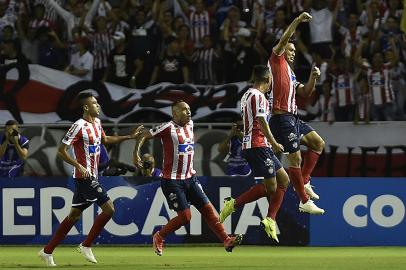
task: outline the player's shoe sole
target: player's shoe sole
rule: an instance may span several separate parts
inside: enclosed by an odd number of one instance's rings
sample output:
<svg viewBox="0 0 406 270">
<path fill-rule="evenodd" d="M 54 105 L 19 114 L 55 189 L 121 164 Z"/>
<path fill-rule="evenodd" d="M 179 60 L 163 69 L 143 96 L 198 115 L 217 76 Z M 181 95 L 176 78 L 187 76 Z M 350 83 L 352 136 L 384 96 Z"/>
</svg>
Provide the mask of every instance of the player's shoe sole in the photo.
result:
<svg viewBox="0 0 406 270">
<path fill-rule="evenodd" d="M 276 233 L 276 222 L 272 219 L 268 217 L 267 217 L 260 222 L 260 226 L 263 228 L 266 233 L 268 237 L 274 240 L 278 243 L 279 243 L 279 240 Z"/>
</svg>

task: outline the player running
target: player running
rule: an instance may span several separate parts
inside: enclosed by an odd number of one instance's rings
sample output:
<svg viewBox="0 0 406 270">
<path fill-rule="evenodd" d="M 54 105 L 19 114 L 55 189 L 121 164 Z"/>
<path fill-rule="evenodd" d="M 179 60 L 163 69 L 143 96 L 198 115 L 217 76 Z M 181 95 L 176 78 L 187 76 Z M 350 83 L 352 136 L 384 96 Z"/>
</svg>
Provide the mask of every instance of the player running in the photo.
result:
<svg viewBox="0 0 406 270">
<path fill-rule="evenodd" d="M 83 117 L 74 123 L 64 137 L 58 151 L 58 155 L 60 158 L 74 167 L 73 174 L 75 185 L 75 189 L 70 212 L 60 225 L 50 241 L 44 248 L 39 251 L 38 256 L 45 262 L 47 266 L 56 266 L 52 254 L 57 245 L 63 240 L 74 225 L 79 219 L 83 211 L 95 202 L 99 205 L 102 211 L 96 218 L 92 227 L 86 239 L 77 248 L 87 261 L 97 263 L 92 251 L 91 246 L 93 242 L 107 223 L 112 217 L 114 213 L 114 206 L 112 202 L 104 189 L 98 181 L 98 169 L 101 144 L 115 144 L 130 139 L 135 139 L 142 127 L 141 126 L 134 130 L 131 135 L 121 136 L 106 136 L 101 125 L 100 119 L 96 118 L 100 113 L 100 106 L 94 96 L 89 92 L 85 92 L 78 95 L 78 100 L 83 108 Z M 73 147 L 75 158 L 73 158 L 66 152 L 69 146 Z"/>
<path fill-rule="evenodd" d="M 163 147 L 163 174 L 161 182 L 161 187 L 164 194 L 171 209 L 177 212 L 177 216 L 172 219 L 157 232 L 153 236 L 153 249 L 157 255 L 162 256 L 163 252 L 164 238 L 190 222 L 191 218 L 190 204 L 194 205 L 202 215 L 209 227 L 223 243 L 227 252 L 231 252 L 235 246 L 240 244 L 242 240 L 242 235 L 232 236 L 228 236 L 223 225 L 219 222 L 219 218 L 195 175 L 196 171 L 193 169 L 194 143 L 193 122 L 189 105 L 185 102 L 179 101 L 172 105 L 172 113 L 173 117 L 172 121 L 162 124 L 158 127 L 149 130 L 145 129 L 144 130 L 137 141 L 134 152 L 134 159 L 138 167 L 142 168 L 142 164 L 140 156 L 140 149 L 146 139 L 158 138 L 162 141 Z"/>
</svg>

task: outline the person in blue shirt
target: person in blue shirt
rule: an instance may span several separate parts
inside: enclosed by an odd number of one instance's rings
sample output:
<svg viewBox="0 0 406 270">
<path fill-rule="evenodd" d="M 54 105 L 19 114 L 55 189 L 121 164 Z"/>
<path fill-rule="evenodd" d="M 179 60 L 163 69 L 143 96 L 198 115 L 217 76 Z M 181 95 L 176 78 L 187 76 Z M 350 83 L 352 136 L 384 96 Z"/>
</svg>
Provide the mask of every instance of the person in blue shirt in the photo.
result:
<svg viewBox="0 0 406 270">
<path fill-rule="evenodd" d="M 5 133 L 0 135 L 0 177 L 6 177 L 13 178 L 22 175 L 24 162 L 28 155 L 29 140 L 25 137 L 20 134 L 18 126 L 18 122 L 14 120 L 8 120 L 5 125 Z"/>
<path fill-rule="evenodd" d="M 238 121 L 233 124 L 229 136 L 223 141 L 218 145 L 218 150 L 221 154 L 226 155 L 225 159 L 227 163 L 226 174 L 230 176 L 246 176 L 251 173 L 251 169 L 248 163 L 245 159 L 242 154 L 243 125 L 242 121 Z"/>
</svg>

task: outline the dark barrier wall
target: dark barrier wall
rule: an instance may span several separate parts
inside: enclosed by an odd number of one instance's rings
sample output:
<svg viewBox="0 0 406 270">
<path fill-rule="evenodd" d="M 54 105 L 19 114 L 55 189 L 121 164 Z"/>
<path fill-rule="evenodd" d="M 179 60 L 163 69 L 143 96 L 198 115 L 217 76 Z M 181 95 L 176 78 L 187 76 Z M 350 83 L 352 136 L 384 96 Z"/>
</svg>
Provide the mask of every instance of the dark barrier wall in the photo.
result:
<svg viewBox="0 0 406 270">
<path fill-rule="evenodd" d="M 406 185 L 406 178 L 320 178 L 312 180 L 322 198 L 318 204 L 327 210 L 324 216 L 310 216 L 298 212 L 298 200 L 292 189 L 288 190 L 277 220 L 281 245 L 315 245 L 319 246 L 364 245 L 406 245 L 406 223 L 405 219 Z M 69 212 L 74 180 L 70 178 L 22 178 L 17 179 L 0 179 L 0 201 L 1 205 L 0 244 L 43 244 L 47 242 L 58 225 Z M 101 181 L 114 202 L 116 213 L 113 220 L 109 222 L 96 242 L 103 244 L 138 244 L 151 243 L 151 235 L 167 222 L 168 218 L 174 216 L 176 212 L 170 211 L 159 185 L 159 180 L 151 182 L 151 179 L 112 177 L 102 177 Z M 268 201 L 264 198 L 256 202 L 247 205 L 232 215 L 224 224 L 228 233 L 241 233 L 246 235 L 244 244 L 273 244 L 258 225 L 261 218 L 267 213 Z M 222 206 L 223 197 L 236 196 L 255 183 L 251 178 L 199 177 L 203 187 L 217 210 Z M 167 239 L 167 243 L 189 243 L 218 242 L 214 235 L 208 230 L 197 210 L 192 207 L 192 220 L 190 226 L 183 227 Z M 82 220 L 72 229 L 64 243 L 76 244 L 82 241 L 91 227 L 99 207 L 93 206 L 85 211 Z"/>
</svg>

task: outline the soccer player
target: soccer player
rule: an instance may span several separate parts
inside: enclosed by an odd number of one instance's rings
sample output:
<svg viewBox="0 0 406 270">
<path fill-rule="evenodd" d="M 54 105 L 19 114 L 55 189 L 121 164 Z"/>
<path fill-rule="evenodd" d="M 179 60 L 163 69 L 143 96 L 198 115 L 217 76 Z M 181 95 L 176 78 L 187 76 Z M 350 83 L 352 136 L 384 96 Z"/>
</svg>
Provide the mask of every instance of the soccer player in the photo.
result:
<svg viewBox="0 0 406 270">
<path fill-rule="evenodd" d="M 273 99 L 273 105 L 272 116 L 270 120 L 270 127 L 277 141 L 280 142 L 288 153 L 287 157 L 289 164 L 289 177 L 300 199 L 299 211 L 314 214 L 323 214 L 324 210 L 316 206 L 310 198 L 318 199 L 318 195 L 314 193 L 309 181 L 311 173 L 324 147 L 324 142 L 311 126 L 300 120 L 297 115 L 296 94 L 306 97 L 310 96 L 314 90 L 316 82 L 320 75 L 320 70 L 314 65 L 307 83 L 304 85 L 297 81 L 291 66 L 293 65 L 295 54 L 295 45 L 289 41 L 296 29 L 300 23 L 310 21 L 312 17 L 308 13 L 303 12 L 288 26 L 277 45 L 273 49 L 268 64 L 271 70 L 273 77 L 272 89 Z M 303 167 L 301 170 L 301 164 L 302 160 L 300 150 L 300 143 L 306 145 L 309 151 L 304 157 Z"/>
<path fill-rule="evenodd" d="M 177 212 L 177 216 L 172 219 L 157 232 L 153 236 L 153 249 L 157 255 L 162 256 L 164 240 L 166 236 L 182 227 L 190 222 L 191 218 L 190 204 L 194 205 L 202 215 L 209 227 L 223 243 L 227 252 L 231 252 L 234 247 L 242 242 L 242 235 L 232 236 L 228 236 L 223 225 L 219 222 L 219 218 L 195 175 L 196 171 L 193 168 L 194 146 L 193 121 L 191 119 L 191 113 L 189 105 L 183 101 L 179 101 L 173 104 L 172 109 L 173 120 L 149 130 L 145 129 L 137 140 L 134 152 L 134 160 L 138 167 L 142 168 L 142 164 L 140 156 L 140 149 L 146 139 L 158 138 L 162 141 L 163 147 L 163 174 L 161 182 L 161 187 L 164 194 L 171 209 Z"/>
<path fill-rule="evenodd" d="M 223 222 L 237 208 L 263 197 L 268 197 L 270 204 L 266 218 L 262 220 L 260 224 L 264 229 L 268 236 L 278 242 L 276 231 L 276 215 L 280 207 L 289 182 L 289 177 L 279 161 L 276 157 L 272 149 L 278 152 L 283 152 L 283 146 L 276 142 L 272 134 L 268 125 L 267 118 L 270 112 L 269 104 L 265 94 L 269 91 L 272 80 L 272 75 L 268 67 L 263 65 L 254 66 L 253 74 L 254 84 L 243 96 L 241 100 L 241 112 L 243 116 L 244 134 L 242 147 L 244 156 L 248 162 L 252 169 L 255 179 L 264 181 L 255 185 L 250 189 L 235 199 L 231 198 L 226 199 L 223 209 L 220 213 L 220 222 Z"/>
<path fill-rule="evenodd" d="M 49 242 L 38 254 L 41 259 L 45 262 L 47 266 L 57 266 L 54 262 L 52 254 L 57 245 L 62 241 L 74 225 L 79 219 L 83 211 L 95 202 L 101 207 L 102 211 L 96 218 L 92 227 L 86 239 L 78 247 L 78 251 L 90 262 L 97 263 L 91 249 L 91 245 L 106 224 L 114 214 L 114 206 L 104 189 L 98 181 L 98 169 L 101 144 L 115 144 L 130 139 L 135 139 L 142 127 L 141 126 L 134 130 L 130 135 L 122 136 L 106 136 L 101 125 L 100 121 L 97 117 L 100 113 L 100 106 L 94 96 L 89 92 L 83 92 L 78 95 L 78 100 L 83 108 L 83 117 L 74 123 L 64 137 L 58 151 L 58 156 L 66 162 L 70 164 L 74 167 L 73 174 L 75 185 L 75 190 L 69 215 L 63 221 Z M 67 152 L 68 146 L 73 146 L 75 158 L 72 158 Z"/>
</svg>

